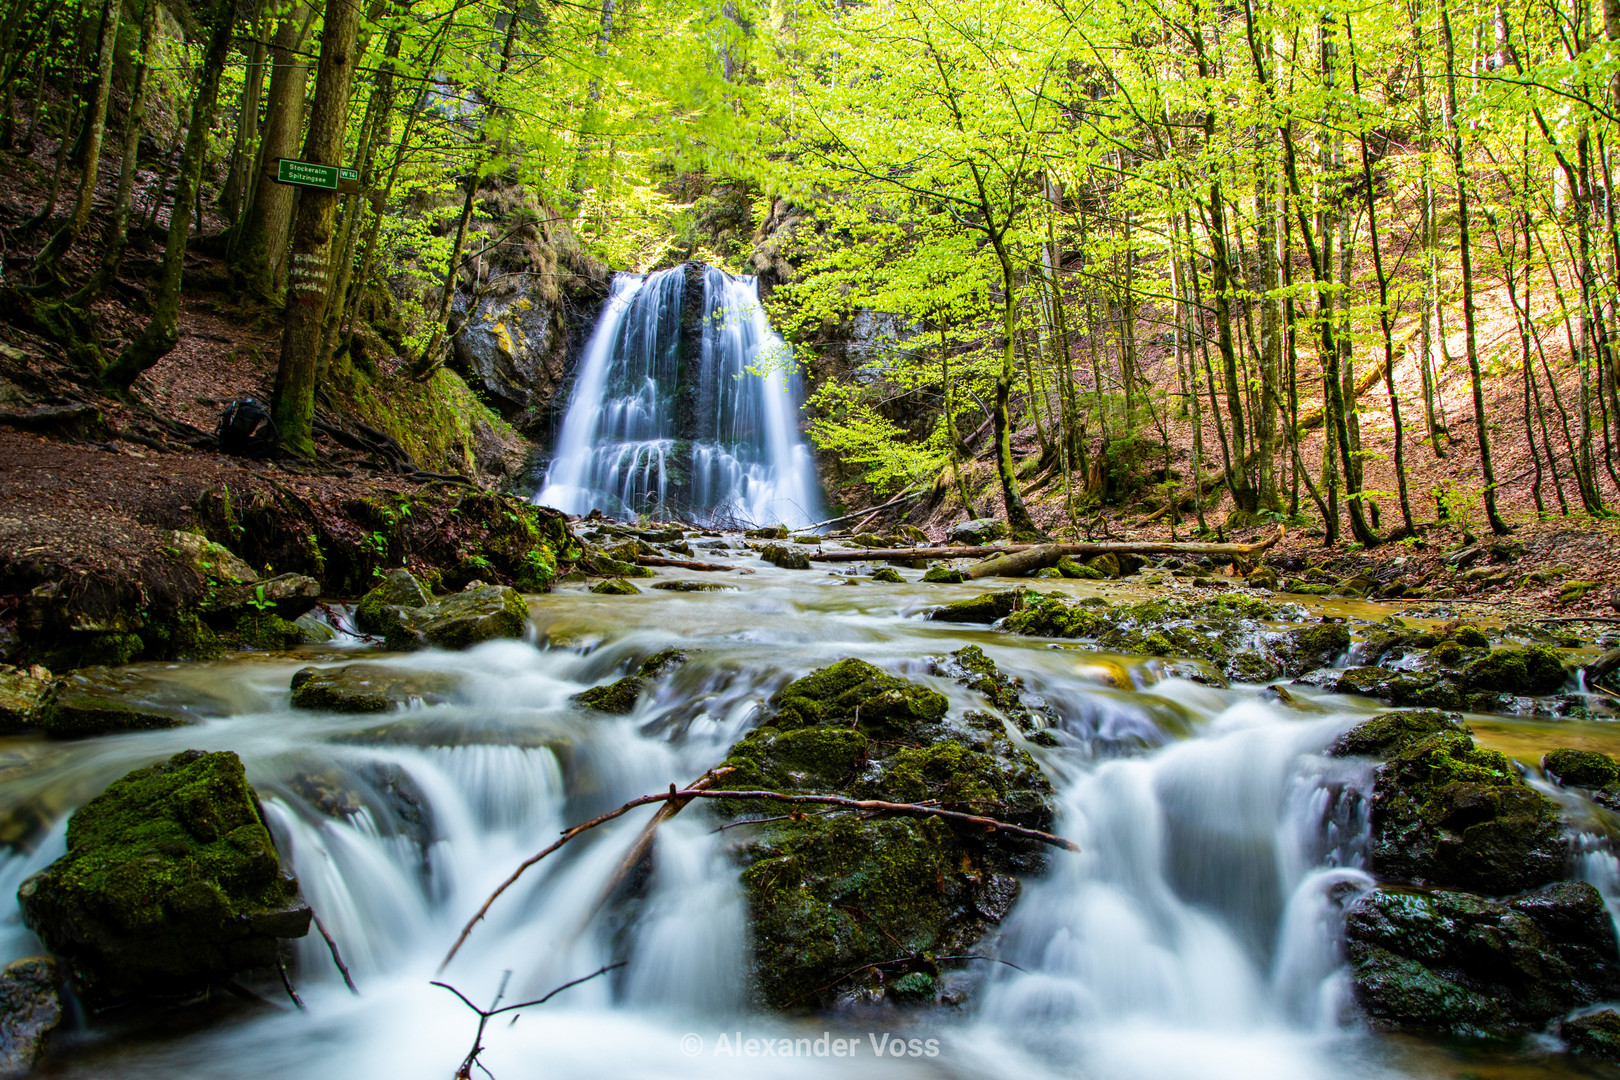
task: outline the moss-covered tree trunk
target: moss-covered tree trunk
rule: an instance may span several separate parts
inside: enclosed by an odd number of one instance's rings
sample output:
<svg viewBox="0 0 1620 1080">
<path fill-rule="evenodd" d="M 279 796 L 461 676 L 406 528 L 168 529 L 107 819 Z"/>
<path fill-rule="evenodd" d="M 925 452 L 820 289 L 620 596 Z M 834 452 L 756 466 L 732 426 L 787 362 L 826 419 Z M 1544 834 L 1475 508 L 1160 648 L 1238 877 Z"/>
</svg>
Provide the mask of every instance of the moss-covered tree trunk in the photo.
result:
<svg viewBox="0 0 1620 1080">
<path fill-rule="evenodd" d="M 202 172 L 209 130 L 212 125 L 220 81 L 232 37 L 234 0 L 217 0 L 211 13 L 211 33 L 204 55 L 191 110 L 187 135 L 175 181 L 173 203 L 165 250 L 156 286 L 152 291 L 152 315 L 145 328 L 103 373 L 103 383 L 113 389 L 127 389 L 140 374 L 154 365 L 173 349 L 178 340 L 178 315 L 184 263 L 192 224 L 192 207 Z"/>
<path fill-rule="evenodd" d="M 328 267 L 337 203 L 336 192 L 305 188 L 301 194 L 293 235 L 283 340 L 272 402 L 272 411 L 282 451 L 301 456 L 313 456 L 313 395 L 324 313 L 330 285 Z M 338 165 L 343 151 L 350 93 L 358 60 L 357 35 L 361 11 L 359 5 L 347 0 L 327 0 L 315 96 L 303 159 L 318 164 Z"/>
</svg>

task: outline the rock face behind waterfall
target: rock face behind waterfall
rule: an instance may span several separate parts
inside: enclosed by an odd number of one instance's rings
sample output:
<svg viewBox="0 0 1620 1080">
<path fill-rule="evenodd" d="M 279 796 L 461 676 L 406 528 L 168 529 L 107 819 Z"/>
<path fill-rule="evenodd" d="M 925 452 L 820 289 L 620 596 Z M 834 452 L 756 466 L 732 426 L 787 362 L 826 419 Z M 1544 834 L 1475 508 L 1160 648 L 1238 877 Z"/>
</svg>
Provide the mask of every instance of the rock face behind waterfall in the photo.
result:
<svg viewBox="0 0 1620 1080">
<path fill-rule="evenodd" d="M 1343 734 L 1329 750 L 1333 755 L 1381 757 L 1372 797 L 1368 868 L 1387 882 L 1350 903 L 1346 917 L 1347 954 L 1358 1004 L 1377 1027 L 1471 1037 L 1516 1035 L 1540 1029 L 1569 1010 L 1620 994 L 1620 952 L 1603 898 L 1591 884 L 1568 880 L 1566 841 L 1557 804 L 1525 782 L 1505 755 L 1478 747 L 1456 714 L 1431 711 L 1378 715 Z"/>
<path fill-rule="evenodd" d="M 975 942 L 1006 915 L 1019 891 L 1015 872 L 1038 869 L 1044 856 L 1026 841 L 971 834 L 933 818 L 806 815 L 765 825 L 738 850 L 753 918 L 754 977 L 760 995 L 776 1009 L 866 1001 L 960 1000 L 966 985 L 957 965 L 940 965 L 935 958 L 970 953 Z M 831 793 L 901 802 L 928 801 L 1045 830 L 1053 821 L 1050 784 L 1027 753 L 1012 745 L 1001 719 L 979 711 L 950 718 L 945 696 L 856 659 L 848 659 L 787 685 L 774 700 L 776 714 L 732 747 L 726 764 L 738 771 L 724 783 L 728 789 Z M 725 801 L 722 806 L 733 818 L 781 816 L 781 804 Z"/>
<path fill-rule="evenodd" d="M 280 939 L 304 936 L 312 918 L 294 879 L 284 873 L 237 755 L 192 750 L 126 775 L 72 815 L 67 832 L 67 854 L 24 883 L 17 894 L 25 923 L 68 965 L 81 996 L 94 1007 L 192 993 L 246 968 L 274 966 Z"/>
</svg>

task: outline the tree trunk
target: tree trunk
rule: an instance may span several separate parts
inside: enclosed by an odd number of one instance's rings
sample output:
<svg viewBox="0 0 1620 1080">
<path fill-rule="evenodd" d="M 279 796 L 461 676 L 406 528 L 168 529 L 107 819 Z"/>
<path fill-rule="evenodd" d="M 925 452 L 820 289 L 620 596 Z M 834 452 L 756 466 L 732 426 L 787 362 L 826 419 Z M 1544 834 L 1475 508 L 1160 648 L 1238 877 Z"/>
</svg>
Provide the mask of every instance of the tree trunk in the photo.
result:
<svg viewBox="0 0 1620 1080">
<path fill-rule="evenodd" d="M 330 287 L 329 260 L 337 198 L 335 192 L 306 188 L 301 194 L 293 235 L 283 340 L 272 401 L 272 413 L 282 451 L 301 457 L 314 456 L 313 422 L 315 379 L 323 317 Z M 323 28 L 315 94 L 303 157 L 310 163 L 341 165 L 350 94 L 358 59 L 356 44 L 361 7 L 350 0 L 328 0 Z"/>
<path fill-rule="evenodd" d="M 302 125 L 309 66 L 301 51 L 315 12 L 299 1 L 279 25 L 270 49 L 272 67 L 263 135 L 250 183 L 251 196 L 240 232 L 234 236 L 231 248 L 232 275 L 238 285 L 259 299 L 273 304 L 281 299 L 286 276 L 289 230 L 299 195 L 296 188 L 267 180 L 264 174 L 275 167 L 275 160 L 295 156 Z"/>
</svg>

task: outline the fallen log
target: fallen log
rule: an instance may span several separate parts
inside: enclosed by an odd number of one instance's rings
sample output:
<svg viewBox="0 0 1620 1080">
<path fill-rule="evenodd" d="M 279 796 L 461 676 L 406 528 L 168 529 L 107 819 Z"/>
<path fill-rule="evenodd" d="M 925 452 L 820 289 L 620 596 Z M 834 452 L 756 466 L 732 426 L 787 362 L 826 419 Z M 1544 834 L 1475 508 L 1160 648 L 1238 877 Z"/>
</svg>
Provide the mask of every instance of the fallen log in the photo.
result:
<svg viewBox="0 0 1620 1080">
<path fill-rule="evenodd" d="M 1065 556 L 1059 544 L 1047 544 L 989 558 L 962 571 L 966 579 L 977 579 L 994 576 L 1019 577 L 1040 569 L 1053 566 Z"/>
<path fill-rule="evenodd" d="M 839 562 L 864 560 L 990 558 L 1047 546 L 1056 547 L 1062 555 L 1088 557 L 1104 554 L 1166 554 L 1182 556 L 1228 558 L 1248 556 L 1260 553 L 1275 545 L 1281 533 L 1264 540 L 1250 544 L 1153 541 L 1139 541 L 1071 543 L 1050 545 L 1010 544 L 1000 546 L 976 545 L 821 551 L 808 554 L 811 560 Z"/>
<path fill-rule="evenodd" d="M 721 572 L 737 569 L 734 565 L 717 564 L 675 559 L 658 556 L 650 556 L 637 554 L 636 559 L 637 564 L 653 567 L 663 567 L 678 568 L 696 571 Z"/>
</svg>

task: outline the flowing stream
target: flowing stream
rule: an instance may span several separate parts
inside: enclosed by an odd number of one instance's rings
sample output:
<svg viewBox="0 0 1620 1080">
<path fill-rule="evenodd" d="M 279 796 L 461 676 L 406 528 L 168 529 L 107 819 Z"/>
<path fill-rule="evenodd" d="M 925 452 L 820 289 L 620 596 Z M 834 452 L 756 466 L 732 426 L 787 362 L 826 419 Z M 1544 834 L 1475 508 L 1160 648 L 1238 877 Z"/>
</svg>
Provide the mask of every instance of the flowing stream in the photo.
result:
<svg viewBox="0 0 1620 1080">
<path fill-rule="evenodd" d="M 1168 677 L 1158 660 L 1119 657 L 920 618 L 917 613 L 978 588 L 909 584 L 847 586 L 838 574 L 780 571 L 750 558 L 756 572 L 721 577 L 734 591 L 599 597 L 572 583 L 532 601 L 535 640 L 491 643 L 464 653 L 381 654 L 355 649 L 148 667 L 150 676 L 228 700 L 234 715 L 177 729 L 59 744 L 23 737 L 0 740 L 0 819 L 21 843 L 0 856 L 0 952 L 6 961 L 39 949 L 15 914 L 16 884 L 62 852 L 65 815 L 122 773 L 187 748 L 235 750 L 244 759 L 282 852 L 352 969 L 362 996 L 349 996 L 316 934 L 298 943 L 295 977 L 309 1011 L 292 1011 L 274 982 L 257 987 L 271 1003 L 209 1002 L 167 1018 L 64 1025 L 49 1076 L 125 1078 L 450 1077 L 472 1043 L 476 1018 L 433 978 L 487 1003 L 510 970 L 507 1002 L 525 1000 L 619 959 L 627 966 L 487 1029 L 481 1061 L 495 1077 L 837 1077 L 1331 1078 L 1573 1075 L 1558 1057 L 1466 1056 L 1430 1042 L 1371 1035 L 1352 1016 L 1339 944 L 1341 905 L 1372 882 L 1361 869 L 1368 765 L 1323 757 L 1323 746 L 1367 712 L 1328 696 L 1285 710 L 1254 688 L 1215 689 Z M 1029 746 L 1058 789 L 1061 829 L 1084 853 L 1057 854 L 979 951 L 1008 963 L 983 962 L 973 997 L 962 1007 L 787 1019 L 751 1011 L 746 995 L 746 910 L 724 833 L 693 807 L 659 833 L 655 870 L 643 898 L 616 908 L 603 893 L 650 809 L 597 830 L 534 870 L 500 900 L 442 976 L 435 970 L 462 924 L 515 865 L 570 826 L 644 793 L 696 778 L 761 717 L 764 700 L 789 679 L 851 654 L 936 686 L 961 710 L 984 702 L 954 683 L 928 674 L 925 658 L 975 643 L 1058 710 L 1057 747 Z M 463 677 L 463 701 L 368 718 L 291 710 L 287 682 L 300 665 L 359 661 L 447 671 Z M 621 676 L 648 653 L 674 644 L 696 652 L 624 718 L 587 714 L 568 695 Z M 735 1054 L 739 1041 L 788 1038 L 795 1055 L 766 1062 Z M 1612 857 L 1591 855 L 1585 872 L 1610 893 L 1616 876 Z M 1078 595 L 1121 587 L 1045 582 Z M 878 1055 L 897 1040 L 916 1056 Z"/>
<path fill-rule="evenodd" d="M 595 508 L 620 518 L 674 512 L 684 520 L 732 525 L 786 524 L 796 529 L 824 517 L 811 453 L 797 426 L 800 388 L 786 344 L 769 326 L 752 277 L 729 275 L 715 268 L 680 266 L 648 275 L 618 274 L 581 358 L 565 418 L 537 502 L 581 515 Z"/>
</svg>

